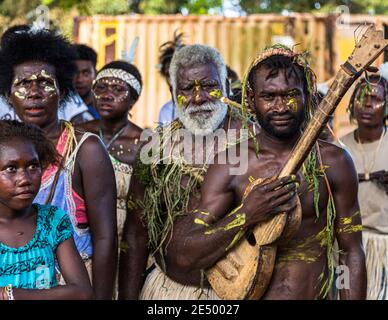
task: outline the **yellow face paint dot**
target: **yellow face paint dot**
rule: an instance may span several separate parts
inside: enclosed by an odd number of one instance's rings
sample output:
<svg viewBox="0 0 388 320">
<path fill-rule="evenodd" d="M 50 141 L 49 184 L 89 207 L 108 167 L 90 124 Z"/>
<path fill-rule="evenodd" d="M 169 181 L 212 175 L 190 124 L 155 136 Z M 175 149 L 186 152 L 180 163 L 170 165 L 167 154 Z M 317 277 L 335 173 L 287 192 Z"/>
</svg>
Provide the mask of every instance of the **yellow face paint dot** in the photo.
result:
<svg viewBox="0 0 388 320">
<path fill-rule="evenodd" d="M 58 89 L 55 78 L 51 75 L 47 73 L 47 71 L 43 69 L 42 71 L 41 69 L 40 75 L 44 78 L 52 80 L 54 84 L 52 85 L 54 86 L 49 86 L 49 87 L 53 88 L 52 92 L 53 91 Z"/>
<path fill-rule="evenodd" d="M 199 80 L 194 80 L 194 92 L 193 92 L 195 96 L 195 98 L 194 96 L 196 102 L 200 100 L 200 94 L 199 96 L 201 85 Z"/>
<path fill-rule="evenodd" d="M 52 76 L 48 74 L 46 70 L 42 69 L 44 70 L 41 70 L 41 73 L 40 73 L 42 77 L 52 79 Z"/>
<path fill-rule="evenodd" d="M 55 88 L 51 86 L 45 86 L 44 89 L 45 92 L 54 92 L 55 90 Z"/>
<path fill-rule="evenodd" d="M 17 91 L 14 93 L 16 97 L 22 100 L 25 100 L 26 98 L 26 97 L 25 93 L 22 93 L 18 91 Z"/>
<path fill-rule="evenodd" d="M 178 107 L 181 108 L 186 105 L 187 101 L 186 97 L 182 95 L 178 95 L 177 97 Z"/>
<path fill-rule="evenodd" d="M 201 86 L 201 84 L 199 80 L 194 80 L 194 89 L 195 91 L 199 91 Z"/>
<path fill-rule="evenodd" d="M 298 104 L 296 99 L 294 98 L 289 98 L 286 105 L 290 109 L 294 112 L 296 112 L 298 108 Z"/>
<path fill-rule="evenodd" d="M 211 90 L 209 93 L 209 95 L 217 99 L 220 99 L 222 97 L 222 93 L 220 89 L 213 89 L 215 90 Z"/>
</svg>

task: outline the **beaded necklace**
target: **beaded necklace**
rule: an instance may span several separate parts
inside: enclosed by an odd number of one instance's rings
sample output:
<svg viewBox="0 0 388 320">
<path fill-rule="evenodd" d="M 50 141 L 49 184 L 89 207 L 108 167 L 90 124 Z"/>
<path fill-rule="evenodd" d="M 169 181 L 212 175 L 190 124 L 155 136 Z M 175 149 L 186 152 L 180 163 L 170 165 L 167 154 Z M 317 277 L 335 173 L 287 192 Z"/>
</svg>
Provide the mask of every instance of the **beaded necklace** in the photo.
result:
<svg viewBox="0 0 388 320">
<path fill-rule="evenodd" d="M 114 141 L 123 133 L 125 129 L 128 125 L 128 123 L 126 123 L 123 127 L 118 130 L 109 141 L 107 144 L 105 144 L 107 150 L 108 150 Z M 104 141 L 104 137 L 103 133 L 101 129 L 101 127 L 99 127 L 99 135 L 102 140 L 103 141 Z"/>
</svg>

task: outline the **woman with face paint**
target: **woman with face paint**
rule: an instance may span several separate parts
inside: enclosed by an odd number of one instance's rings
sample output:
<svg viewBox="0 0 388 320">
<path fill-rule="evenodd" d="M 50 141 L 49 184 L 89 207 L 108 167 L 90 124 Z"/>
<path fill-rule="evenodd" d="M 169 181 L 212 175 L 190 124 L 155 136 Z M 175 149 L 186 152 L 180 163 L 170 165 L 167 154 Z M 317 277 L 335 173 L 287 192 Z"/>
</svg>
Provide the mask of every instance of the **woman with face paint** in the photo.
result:
<svg viewBox="0 0 388 320">
<path fill-rule="evenodd" d="M 124 223 L 127 213 L 128 207 L 133 205 L 129 194 L 128 194 L 134 165 L 137 152 L 139 148 L 139 141 L 142 130 L 128 119 L 129 112 L 137 101 L 140 95 L 142 86 L 142 81 L 140 73 L 137 68 L 133 65 L 124 61 L 114 61 L 104 66 L 97 75 L 93 88 L 96 108 L 101 118 L 81 125 L 84 130 L 98 134 L 103 141 L 109 153 L 112 164 L 115 172 L 117 193 L 117 228 L 118 232 L 119 248 L 126 247 L 121 242 L 122 232 Z"/>
<path fill-rule="evenodd" d="M 45 137 L 42 131 L 33 126 L 14 121 L 0 121 L 0 272 L 0 300 L 39 299 L 91 299 L 92 291 L 86 270 L 74 244 L 73 237 L 73 229 L 68 215 L 58 207 L 33 203 L 34 198 L 38 192 L 41 184 L 42 172 L 48 165 L 54 165 L 59 161 L 59 157 L 54 147 Z M 58 287 L 56 275 L 56 259 L 67 284 Z"/>
<path fill-rule="evenodd" d="M 93 91 L 96 107 L 101 119 L 89 122 L 82 125 L 85 130 L 99 135 L 101 139 L 104 143 L 108 151 L 115 171 L 117 192 L 117 218 L 119 242 L 121 238 L 123 224 L 126 216 L 128 190 L 129 188 L 134 162 L 138 149 L 140 136 L 142 129 L 130 121 L 128 117 L 130 111 L 139 98 L 142 87 L 142 81 L 140 73 L 137 68 L 133 65 L 124 61 L 114 61 L 104 66 L 98 73 L 93 86 Z"/>
<path fill-rule="evenodd" d="M 76 131 L 69 122 L 58 120 L 58 107 L 61 101 L 65 100 L 73 88 L 73 81 L 76 70 L 75 61 L 76 56 L 71 45 L 65 38 L 48 30 L 32 28 L 9 33 L 2 43 L 2 49 L 0 53 L 0 93 L 7 97 L 19 118 L 24 122 L 34 124 L 41 128 L 63 158 L 60 164 L 49 166 L 43 173 L 41 187 L 34 201 L 41 204 L 53 204 L 68 213 L 74 229 L 74 238 L 77 249 L 83 260 L 91 278 L 95 299 L 111 299 L 117 265 L 117 237 L 115 207 L 116 195 L 114 172 L 105 148 L 97 136 Z"/>
</svg>

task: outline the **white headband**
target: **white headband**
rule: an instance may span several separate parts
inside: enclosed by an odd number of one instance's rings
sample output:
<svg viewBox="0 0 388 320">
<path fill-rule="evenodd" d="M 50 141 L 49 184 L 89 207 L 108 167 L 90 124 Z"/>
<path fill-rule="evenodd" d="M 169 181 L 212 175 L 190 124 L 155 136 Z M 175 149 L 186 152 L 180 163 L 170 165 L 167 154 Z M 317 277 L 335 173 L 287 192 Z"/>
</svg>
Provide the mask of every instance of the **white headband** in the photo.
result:
<svg viewBox="0 0 388 320">
<path fill-rule="evenodd" d="M 125 82 L 126 83 L 136 91 L 139 96 L 141 91 L 141 86 L 138 80 L 131 74 L 121 69 L 117 69 L 109 68 L 103 70 L 99 72 L 95 80 L 95 82 L 103 78 L 114 77 L 112 78 L 117 78 Z"/>
</svg>

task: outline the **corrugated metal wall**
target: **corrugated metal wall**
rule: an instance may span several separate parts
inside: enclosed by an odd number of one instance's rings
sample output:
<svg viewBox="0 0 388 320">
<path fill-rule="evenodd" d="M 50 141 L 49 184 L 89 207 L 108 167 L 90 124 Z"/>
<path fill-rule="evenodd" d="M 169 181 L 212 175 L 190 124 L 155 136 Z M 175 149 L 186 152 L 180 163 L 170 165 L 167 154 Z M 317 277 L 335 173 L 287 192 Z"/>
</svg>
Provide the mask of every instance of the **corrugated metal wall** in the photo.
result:
<svg viewBox="0 0 388 320">
<path fill-rule="evenodd" d="M 367 16 L 363 15 L 351 15 L 348 21 L 348 25 L 345 27 L 335 28 L 335 35 L 334 48 L 337 58 L 336 69 L 339 69 L 340 64 L 344 63 L 351 53 L 354 47 L 355 42 L 355 38 L 359 38 L 365 30 L 367 26 L 366 24 L 375 24 L 378 30 L 383 30 L 388 27 L 388 16 L 377 16 L 371 15 Z M 349 115 L 346 111 L 351 94 L 353 91 L 354 85 L 344 97 L 336 111 L 334 122 L 334 128 L 339 137 L 344 135 L 352 130 L 356 127 L 355 123 L 349 123 Z M 373 65 L 378 66 L 384 61 L 384 55 L 380 55 L 380 56 Z M 385 37 L 388 38 L 388 33 L 385 33 Z"/>
<path fill-rule="evenodd" d="M 88 44 L 99 53 L 98 67 L 102 67 L 106 63 L 120 57 L 121 51 L 129 48 L 131 41 L 137 36 L 141 37 L 134 62 L 140 70 L 143 77 L 144 86 L 141 98 L 132 111 L 134 122 L 143 127 L 154 127 L 157 121 L 160 108 L 164 103 L 170 99 L 170 94 L 167 86 L 157 70 L 159 47 L 162 43 L 171 40 L 176 29 L 185 33 L 184 42 L 188 44 L 199 43 L 206 44 L 216 47 L 224 57 L 226 63 L 242 77 L 247 67 L 256 54 L 266 46 L 278 41 L 286 41 L 291 38 L 299 50 L 308 49 L 311 53 L 313 67 L 320 82 L 325 81 L 331 78 L 338 67 L 340 62 L 338 58 L 338 44 L 344 36 L 335 29 L 335 19 L 331 16 L 314 16 L 310 14 L 294 14 L 290 16 L 272 15 L 252 15 L 247 17 L 231 18 L 215 16 L 183 16 L 179 15 L 147 16 L 142 15 L 77 17 L 75 21 L 74 38 L 76 42 Z M 340 115 L 335 123 L 335 129 L 345 126 L 346 106 L 341 108 Z M 388 17 L 378 17 L 380 28 L 383 20 L 388 21 Z M 362 20 L 360 16 L 352 17 L 352 22 Z M 341 53 L 353 47 L 342 49 Z"/>
</svg>

